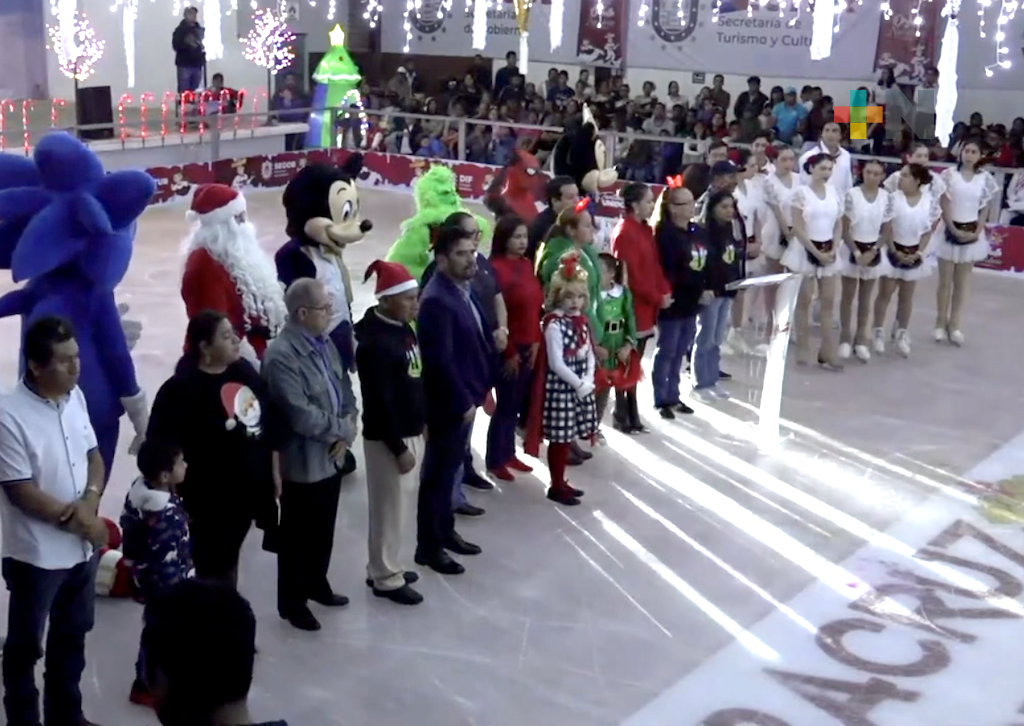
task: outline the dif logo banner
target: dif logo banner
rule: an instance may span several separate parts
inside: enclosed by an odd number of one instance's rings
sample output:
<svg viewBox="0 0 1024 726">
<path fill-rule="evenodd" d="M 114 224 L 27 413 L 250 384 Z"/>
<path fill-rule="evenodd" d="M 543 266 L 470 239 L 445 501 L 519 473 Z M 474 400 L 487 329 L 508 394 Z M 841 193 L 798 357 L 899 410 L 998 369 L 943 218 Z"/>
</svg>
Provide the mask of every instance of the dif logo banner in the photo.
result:
<svg viewBox="0 0 1024 726">
<path fill-rule="evenodd" d="M 914 98 L 909 98 L 898 88 L 894 87 L 886 90 L 885 105 L 869 105 L 867 89 L 850 90 L 850 104 L 846 106 L 835 106 L 833 116 L 835 122 L 849 125 L 850 139 L 863 140 L 867 138 L 868 127 L 873 124 L 884 123 L 887 139 L 895 140 L 902 137 L 905 123 L 910 128 L 915 138 L 921 141 L 931 141 L 935 139 L 935 107 L 936 93 L 935 89 L 918 89 L 915 102 Z"/>
</svg>

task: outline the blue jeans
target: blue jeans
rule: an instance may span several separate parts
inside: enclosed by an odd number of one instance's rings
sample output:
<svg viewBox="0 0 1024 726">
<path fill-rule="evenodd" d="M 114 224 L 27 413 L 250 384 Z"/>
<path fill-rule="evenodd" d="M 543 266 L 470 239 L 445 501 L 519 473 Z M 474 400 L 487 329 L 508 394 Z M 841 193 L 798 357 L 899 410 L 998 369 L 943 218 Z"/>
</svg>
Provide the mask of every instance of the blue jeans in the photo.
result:
<svg viewBox="0 0 1024 726">
<path fill-rule="evenodd" d="M 497 469 L 507 464 L 515 455 L 515 429 L 532 380 L 533 370 L 528 366 L 529 354 L 529 346 L 519 346 L 518 352 L 520 364 L 519 373 L 515 378 L 509 379 L 502 370 L 496 386 L 496 407 L 488 428 L 485 463 L 488 470 Z"/>
<path fill-rule="evenodd" d="M 177 66 L 177 89 L 179 94 L 188 91 L 194 91 L 202 85 L 203 79 L 203 70 L 202 66 L 196 67 L 191 67 Z"/>
<path fill-rule="evenodd" d="M 695 317 L 675 318 L 661 317 L 658 322 L 658 331 L 657 348 L 653 365 L 653 378 L 654 404 L 657 409 L 680 403 L 680 379 L 683 360 L 693 343 L 696 330 L 696 317 Z"/>
<path fill-rule="evenodd" d="M 697 317 L 696 337 L 691 360 L 691 368 L 694 378 L 694 389 L 701 389 L 713 387 L 719 379 L 720 369 L 720 346 L 724 341 L 730 325 L 731 298 L 716 297 L 712 302 L 702 308 Z"/>
<path fill-rule="evenodd" d="M 7 637 L 2 656 L 4 703 L 8 725 L 40 724 L 39 696 L 35 676 L 35 665 L 44 654 L 43 637 L 49 619 L 49 627 L 46 637 L 43 706 L 45 724 L 78 724 L 82 719 L 81 676 L 85 666 L 85 641 L 94 624 L 95 577 L 97 558 L 93 558 L 69 569 L 46 570 L 9 558 L 2 559 L 2 573 L 10 594 Z"/>
</svg>

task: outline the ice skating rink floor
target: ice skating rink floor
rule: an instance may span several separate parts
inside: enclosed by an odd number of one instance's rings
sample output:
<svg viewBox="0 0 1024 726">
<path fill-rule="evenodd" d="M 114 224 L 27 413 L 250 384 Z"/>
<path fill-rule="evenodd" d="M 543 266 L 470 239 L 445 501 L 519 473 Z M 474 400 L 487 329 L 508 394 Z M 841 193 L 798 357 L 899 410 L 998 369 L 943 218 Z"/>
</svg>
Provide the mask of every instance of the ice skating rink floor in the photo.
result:
<svg viewBox="0 0 1024 726">
<path fill-rule="evenodd" d="M 257 672 L 251 702 L 255 721 L 283 718 L 295 726 L 691 726 L 911 726 L 1005 726 L 1022 720 L 1024 643 L 1024 536 L 1019 525 L 989 523 L 975 507 L 976 484 L 1024 473 L 1024 417 L 1022 281 L 976 273 L 964 328 L 969 342 L 962 350 L 930 342 L 935 284 L 922 283 L 911 330 L 915 345 L 909 361 L 888 355 L 839 374 L 790 366 L 785 377 L 782 448 L 761 453 L 750 441 L 765 360 L 747 356 L 724 359 L 734 399 L 667 423 L 651 412 L 649 386 L 640 390 L 651 434 L 628 438 L 608 430 L 608 446 L 570 476 L 587 494 L 582 507 L 560 509 L 543 498 L 546 469 L 470 498 L 488 511 L 482 519 L 458 521 L 461 534 L 484 549 L 457 579 L 422 572 L 423 605 L 408 609 L 374 598 L 363 583 L 366 549 L 366 491 L 362 471 L 346 480 L 338 517 L 331 581 L 353 600 L 342 612 L 317 611 L 325 629 L 309 636 L 284 625 L 275 612 L 275 562 L 252 533 L 242 557 L 241 591 L 251 600 L 259 620 Z M 178 292 L 185 207 L 151 208 L 140 221 L 133 264 L 117 295 L 145 325 L 134 356 L 141 381 L 152 397 L 177 360 L 186 320 Z M 89 718 L 109 726 L 156 724 L 155 716 L 128 703 L 142 609 L 132 602 L 99 600 L 83 688 Z M 364 210 L 375 229 L 347 255 L 354 281 L 387 249 L 413 205 L 409 196 L 382 190 L 364 192 Z M 250 215 L 269 254 L 284 241 L 280 194 L 268 191 L 249 194 Z M 116 519 L 135 469 L 125 453 L 119 459 L 101 510 Z M 17 321 L 1 321 L 0 380 L 8 387 L 16 380 Z M 372 285 L 355 285 L 357 319 L 372 301 Z M 487 418 L 480 417 L 473 440 L 482 455 Z M 131 440 L 125 419 L 121 445 Z"/>
</svg>

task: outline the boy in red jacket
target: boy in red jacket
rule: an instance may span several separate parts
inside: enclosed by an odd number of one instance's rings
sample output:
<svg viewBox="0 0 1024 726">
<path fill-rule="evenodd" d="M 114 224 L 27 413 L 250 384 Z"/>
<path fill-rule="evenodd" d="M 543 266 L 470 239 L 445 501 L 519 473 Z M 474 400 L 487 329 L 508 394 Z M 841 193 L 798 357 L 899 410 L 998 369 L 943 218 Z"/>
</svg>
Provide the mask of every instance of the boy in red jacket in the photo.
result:
<svg viewBox="0 0 1024 726">
<path fill-rule="evenodd" d="M 654 210 L 655 204 L 652 191 L 645 183 L 633 182 L 625 185 L 620 191 L 625 207 L 625 217 L 618 222 L 612 233 L 611 252 L 625 267 L 625 276 L 633 300 L 637 334 L 637 354 L 642 358 L 647 341 L 655 334 L 658 311 L 672 304 L 671 288 L 662 270 L 652 228 L 648 222 Z M 640 418 L 635 386 L 627 392 L 630 432 L 641 433 L 647 431 Z"/>
</svg>

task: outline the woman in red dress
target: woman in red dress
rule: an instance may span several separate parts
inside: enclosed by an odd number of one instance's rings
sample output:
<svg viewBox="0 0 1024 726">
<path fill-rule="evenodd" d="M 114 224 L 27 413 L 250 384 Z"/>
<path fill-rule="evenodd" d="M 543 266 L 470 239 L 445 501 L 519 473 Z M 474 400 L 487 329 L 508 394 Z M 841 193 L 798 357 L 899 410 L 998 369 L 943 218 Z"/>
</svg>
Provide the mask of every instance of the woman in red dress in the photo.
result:
<svg viewBox="0 0 1024 726">
<path fill-rule="evenodd" d="M 503 353 L 503 369 L 496 387 L 497 399 L 495 411 L 491 418 L 487 436 L 486 467 L 493 476 L 509 482 L 514 478 L 511 470 L 529 473 L 533 469 L 515 456 L 515 429 L 526 401 L 541 340 L 540 322 L 544 300 L 543 289 L 533 270 L 533 264 L 525 255 L 528 243 L 528 229 L 522 218 L 507 214 L 498 220 L 494 232 L 490 260 L 507 309 L 509 335 L 508 344 Z"/>
<path fill-rule="evenodd" d="M 642 360 L 647 341 L 654 336 L 658 312 L 672 304 L 671 288 L 661 267 L 653 230 L 648 222 L 654 211 L 655 203 L 652 191 L 645 183 L 627 183 L 620 191 L 625 207 L 625 215 L 614 228 L 611 239 L 611 253 L 625 265 L 626 279 L 633 298 L 637 333 L 637 351 Z M 647 431 L 640 418 L 635 386 L 627 393 L 630 427 L 635 432 Z"/>
</svg>

